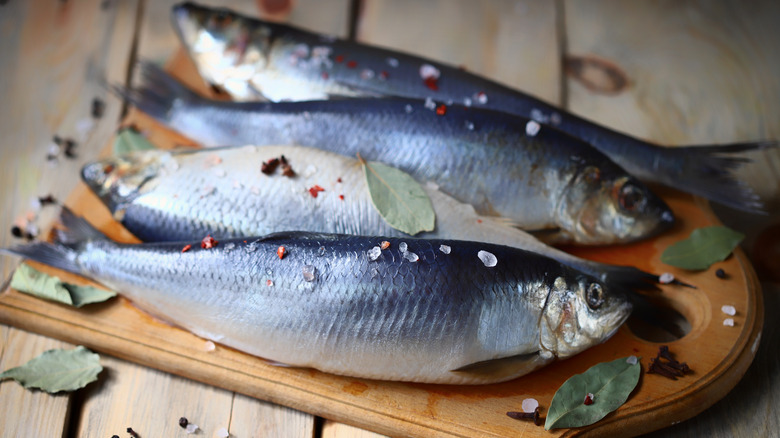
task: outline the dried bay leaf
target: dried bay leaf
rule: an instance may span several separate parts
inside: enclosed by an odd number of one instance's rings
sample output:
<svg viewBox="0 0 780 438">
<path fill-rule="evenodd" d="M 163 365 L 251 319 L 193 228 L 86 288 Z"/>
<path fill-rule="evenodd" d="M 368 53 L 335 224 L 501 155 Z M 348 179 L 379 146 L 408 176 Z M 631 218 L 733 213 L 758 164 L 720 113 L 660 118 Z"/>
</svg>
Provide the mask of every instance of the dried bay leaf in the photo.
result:
<svg viewBox="0 0 780 438">
<path fill-rule="evenodd" d="M 135 151 L 155 149 L 155 146 L 146 139 L 142 134 L 131 128 L 124 128 L 116 136 L 113 146 L 113 155 L 123 155 Z"/>
<path fill-rule="evenodd" d="M 435 213 L 430 200 L 427 194 L 417 181 L 405 172 L 378 162 L 366 162 L 361 159 L 372 203 L 386 222 L 394 228 L 411 235 L 424 231 L 433 231 L 435 224 Z"/>
<path fill-rule="evenodd" d="M 743 234 L 723 226 L 712 226 L 694 230 L 688 239 L 677 242 L 666 249 L 661 256 L 661 261 L 669 265 L 688 270 L 705 270 L 714 263 L 725 260 L 745 237 Z"/>
<path fill-rule="evenodd" d="M 14 289 L 37 297 L 78 307 L 88 304 L 105 301 L 115 296 L 115 292 L 88 286 L 83 286 L 62 282 L 60 278 L 43 273 L 26 264 L 21 264 L 14 273 L 10 286 Z"/>
<path fill-rule="evenodd" d="M 544 429 L 581 427 L 595 423 L 611 412 L 622 406 L 636 386 L 640 376 L 641 367 L 637 359 L 636 363 L 627 356 L 613 361 L 597 364 L 581 374 L 575 375 L 570 378 L 556 391 L 549 408 Z M 585 397 L 589 393 L 593 394 L 593 403 L 589 405 L 584 404 Z"/>
<path fill-rule="evenodd" d="M 72 391 L 79 389 L 96 380 L 98 375 L 103 369 L 99 362 L 99 356 L 81 345 L 72 350 L 55 349 L 47 351 L 23 365 L 9 369 L 0 374 L 0 380 L 9 379 L 14 379 L 26 388 L 37 388 L 52 393 L 63 391 Z"/>
</svg>

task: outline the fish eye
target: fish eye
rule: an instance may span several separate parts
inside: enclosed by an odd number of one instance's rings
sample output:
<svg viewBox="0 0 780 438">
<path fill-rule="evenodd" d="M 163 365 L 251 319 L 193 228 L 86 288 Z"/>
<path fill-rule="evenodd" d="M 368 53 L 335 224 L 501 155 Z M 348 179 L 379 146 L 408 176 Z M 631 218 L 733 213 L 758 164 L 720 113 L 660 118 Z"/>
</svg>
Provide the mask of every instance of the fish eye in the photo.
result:
<svg viewBox="0 0 780 438">
<path fill-rule="evenodd" d="M 601 285 L 597 283 L 592 283 L 588 285 L 586 292 L 586 301 L 588 306 L 593 310 L 597 309 L 604 303 L 603 289 Z"/>
<path fill-rule="evenodd" d="M 633 212 L 642 208 L 646 202 L 646 197 L 643 190 L 634 184 L 629 182 L 624 184 L 620 189 L 618 199 L 620 205 L 622 209 L 629 212 Z"/>
</svg>

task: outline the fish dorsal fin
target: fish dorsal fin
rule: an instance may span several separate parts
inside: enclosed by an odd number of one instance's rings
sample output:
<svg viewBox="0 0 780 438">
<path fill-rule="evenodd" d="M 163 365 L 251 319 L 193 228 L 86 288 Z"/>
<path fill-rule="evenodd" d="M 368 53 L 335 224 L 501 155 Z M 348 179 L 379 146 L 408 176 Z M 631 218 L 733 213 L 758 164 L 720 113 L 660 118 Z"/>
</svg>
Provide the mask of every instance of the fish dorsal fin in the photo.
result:
<svg viewBox="0 0 780 438">
<path fill-rule="evenodd" d="M 502 379 L 507 380 L 525 374 L 534 370 L 550 360 L 542 358 L 538 351 L 500 358 L 482 361 L 466 365 L 451 371 L 455 373 L 470 375 L 476 378 L 481 378 L 493 380 Z"/>
<path fill-rule="evenodd" d="M 331 234 L 302 231 L 283 231 L 281 232 L 272 233 L 255 240 L 258 242 L 267 242 L 291 240 L 308 240 L 327 241 L 336 240 L 341 236 L 336 234 Z"/>
</svg>

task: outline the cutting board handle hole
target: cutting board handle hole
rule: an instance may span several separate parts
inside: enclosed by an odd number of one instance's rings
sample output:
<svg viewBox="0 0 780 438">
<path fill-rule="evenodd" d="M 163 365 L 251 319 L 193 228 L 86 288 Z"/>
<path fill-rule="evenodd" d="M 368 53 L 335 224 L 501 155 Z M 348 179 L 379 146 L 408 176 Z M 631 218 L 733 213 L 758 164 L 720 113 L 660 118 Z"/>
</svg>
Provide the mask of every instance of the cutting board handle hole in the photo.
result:
<svg viewBox="0 0 780 438">
<path fill-rule="evenodd" d="M 682 338 L 690 332 L 692 327 L 690 321 L 674 307 L 674 303 L 662 296 L 653 297 L 645 295 L 635 297 L 633 301 L 634 309 L 626 324 L 634 336 L 645 341 L 657 343 L 671 342 Z"/>
</svg>

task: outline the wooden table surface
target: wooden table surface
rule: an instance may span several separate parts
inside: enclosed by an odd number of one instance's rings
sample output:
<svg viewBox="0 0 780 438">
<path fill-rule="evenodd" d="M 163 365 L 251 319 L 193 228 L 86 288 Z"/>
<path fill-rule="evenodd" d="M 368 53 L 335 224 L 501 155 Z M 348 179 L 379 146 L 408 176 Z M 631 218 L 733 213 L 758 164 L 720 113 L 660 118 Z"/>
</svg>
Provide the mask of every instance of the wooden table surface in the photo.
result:
<svg viewBox="0 0 780 438">
<path fill-rule="evenodd" d="M 287 21 L 308 28 L 425 55 L 459 65 L 524 90 L 617 129 L 667 144 L 700 144 L 780 137 L 780 3 L 769 0 L 745 2 L 647 1 L 636 4 L 618 1 L 579 2 L 410 0 L 231 0 L 224 3 L 250 14 Z M 123 102 L 108 94 L 102 84 L 131 82 L 136 58 L 164 62 L 179 46 L 167 18 L 172 1 L 119 0 L 41 1 L 5 0 L 0 7 L 0 247 L 18 242 L 9 232 L 14 222 L 34 209 L 30 201 L 49 194 L 63 200 L 78 181 L 78 168 L 107 144 L 125 109 Z M 127 436 L 126 427 L 133 427 L 143 437 L 185 435 L 176 422 L 185 415 L 202 428 L 201 436 L 211 436 L 223 426 L 235 437 L 370 437 L 376 434 L 102 355 L 104 370 L 98 382 L 76 393 L 53 395 L 23 389 L 13 381 L 0 384 L 0 432 L 4 436 L 63 436 L 94 437 Z M 748 234 L 744 245 L 762 280 L 767 315 L 761 344 L 747 375 L 727 397 L 693 419 L 652 434 L 656 436 L 780 436 L 780 321 L 772 315 L 780 306 L 780 152 L 759 152 L 741 173 L 769 201 L 770 215 L 748 215 L 713 206 L 725 223 Z M 47 349 L 73 347 L 59 341 L 0 325 L 0 370 L 24 363 Z M 48 159 L 53 135 L 76 139 L 75 158 Z M 57 208 L 43 206 L 34 222 L 44 230 L 56 216 Z M 0 257 L 1 280 L 6 281 L 19 260 Z M 90 114 L 94 97 L 106 102 L 104 116 L 94 121 Z M 565 68 L 583 60 L 595 67 L 577 71 Z M 616 77 L 627 77 L 624 85 L 614 82 Z"/>
</svg>

